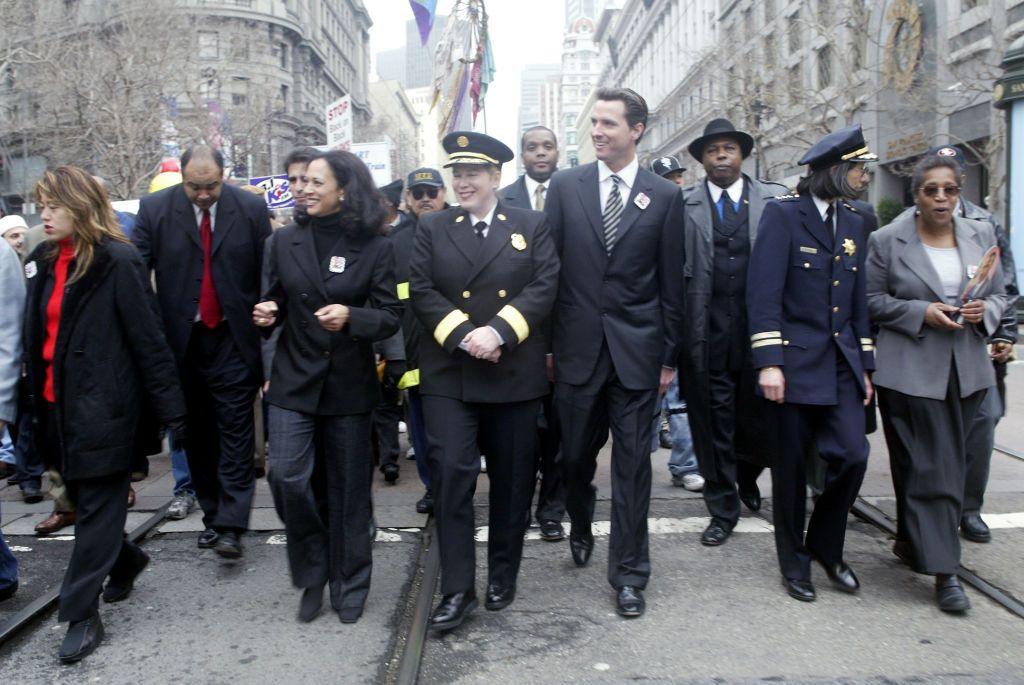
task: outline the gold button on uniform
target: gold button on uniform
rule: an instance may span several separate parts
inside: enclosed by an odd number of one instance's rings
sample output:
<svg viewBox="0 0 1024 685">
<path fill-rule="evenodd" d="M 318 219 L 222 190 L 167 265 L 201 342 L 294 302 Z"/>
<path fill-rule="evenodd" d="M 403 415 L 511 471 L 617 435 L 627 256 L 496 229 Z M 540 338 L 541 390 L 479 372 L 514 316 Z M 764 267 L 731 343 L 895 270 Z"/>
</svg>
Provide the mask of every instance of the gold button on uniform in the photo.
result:
<svg viewBox="0 0 1024 685">
<path fill-rule="evenodd" d="M 498 294 L 500 298 L 505 298 L 507 294 L 506 290 L 502 289 L 498 291 Z"/>
<path fill-rule="evenodd" d="M 834 306 L 832 309 L 833 314 L 834 313 L 838 312 L 840 308 L 838 306 Z"/>
<path fill-rule="evenodd" d="M 835 337 L 839 337 L 841 332 L 837 331 L 833 333 L 834 338 Z"/>
<path fill-rule="evenodd" d="M 788 340 L 784 340 L 783 343 L 784 346 L 788 346 L 790 343 L 790 341 Z"/>
<path fill-rule="evenodd" d="M 855 265 L 853 268 L 852 266 L 852 271 L 856 272 L 857 271 L 857 267 Z"/>
<path fill-rule="evenodd" d="M 838 262 L 840 261 L 840 257 L 841 256 L 837 255 L 834 257 L 834 261 Z"/>
<path fill-rule="evenodd" d="M 833 286 L 839 286 L 840 282 L 839 280 L 834 280 L 833 282 Z"/>
<path fill-rule="evenodd" d="M 469 299 L 471 295 L 470 291 L 466 290 L 467 291 L 463 291 L 462 295 L 464 299 Z"/>
<path fill-rule="evenodd" d="M 805 269 L 809 269 L 810 267 L 810 263 L 805 261 L 803 265 Z"/>
</svg>

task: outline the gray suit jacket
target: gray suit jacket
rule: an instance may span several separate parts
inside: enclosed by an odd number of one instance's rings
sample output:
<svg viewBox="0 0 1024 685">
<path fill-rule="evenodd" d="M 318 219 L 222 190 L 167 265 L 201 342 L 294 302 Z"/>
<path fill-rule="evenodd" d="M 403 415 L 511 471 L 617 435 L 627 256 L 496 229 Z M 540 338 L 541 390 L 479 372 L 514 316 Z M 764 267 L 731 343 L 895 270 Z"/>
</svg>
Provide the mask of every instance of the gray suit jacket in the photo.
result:
<svg viewBox="0 0 1024 685">
<path fill-rule="evenodd" d="M 4 293 L 0 300 L 0 422 L 10 423 L 14 421 L 17 408 L 17 387 L 21 372 L 22 354 L 22 327 L 26 295 L 25 277 L 21 262 L 16 252 L 6 241 L 0 240 L 0 293 Z"/>
<path fill-rule="evenodd" d="M 939 400 L 946 396 L 951 364 L 955 361 L 961 393 L 964 397 L 995 384 L 994 372 L 987 353 L 987 339 L 997 329 L 1006 304 L 1006 298 L 1001 267 L 997 267 L 995 275 L 979 294 L 985 301 L 985 314 L 982 324 L 966 324 L 963 330 L 947 331 L 931 328 L 924 323 L 925 312 L 930 303 L 944 301 L 940 280 L 927 255 L 916 229 L 914 216 L 895 220 L 869 237 L 867 265 L 867 299 L 872 322 L 880 328 L 876 345 L 876 369 L 873 380 L 876 385 L 909 395 Z M 962 286 L 966 286 L 968 268 L 978 265 L 985 251 L 997 243 L 994 231 L 989 223 L 955 217 L 955 227 L 957 246 L 964 269 Z"/>
</svg>

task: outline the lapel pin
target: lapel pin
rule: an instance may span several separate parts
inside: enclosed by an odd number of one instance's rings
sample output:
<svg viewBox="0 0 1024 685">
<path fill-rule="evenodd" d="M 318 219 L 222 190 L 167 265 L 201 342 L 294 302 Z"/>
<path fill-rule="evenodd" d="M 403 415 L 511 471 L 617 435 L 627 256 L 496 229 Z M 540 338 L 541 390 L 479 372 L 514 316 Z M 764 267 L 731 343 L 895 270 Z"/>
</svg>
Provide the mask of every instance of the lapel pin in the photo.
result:
<svg viewBox="0 0 1024 685">
<path fill-rule="evenodd" d="M 500 213 L 499 213 L 496 215 L 499 220 L 504 221 L 506 220 L 506 216 L 504 214 Z"/>
<path fill-rule="evenodd" d="M 523 235 L 519 233 L 513 233 L 510 238 L 510 241 L 513 248 L 519 251 L 526 250 L 527 244 Z"/>
<path fill-rule="evenodd" d="M 332 273 L 343 273 L 346 267 L 346 259 L 342 256 L 332 256 L 329 265 L 329 271 Z"/>
<path fill-rule="evenodd" d="M 464 215 L 459 215 L 455 220 L 456 223 L 462 223 L 465 217 Z"/>
<path fill-rule="evenodd" d="M 636 197 L 634 200 L 634 204 L 640 209 L 643 210 L 647 208 L 650 203 L 650 199 L 645 193 L 641 192 Z"/>
<path fill-rule="evenodd" d="M 26 264 L 24 268 L 26 278 L 31 279 L 36 275 L 38 271 L 37 266 L 35 261 L 31 261 Z"/>
</svg>

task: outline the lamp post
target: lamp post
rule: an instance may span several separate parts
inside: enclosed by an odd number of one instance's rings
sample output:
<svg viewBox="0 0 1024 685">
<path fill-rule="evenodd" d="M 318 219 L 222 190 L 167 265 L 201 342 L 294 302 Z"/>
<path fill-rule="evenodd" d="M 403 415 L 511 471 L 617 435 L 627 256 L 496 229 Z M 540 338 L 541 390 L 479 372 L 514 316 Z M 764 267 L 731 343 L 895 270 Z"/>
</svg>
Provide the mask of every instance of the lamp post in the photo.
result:
<svg viewBox="0 0 1024 685">
<path fill-rule="evenodd" d="M 994 105 L 1007 111 L 1007 140 L 1005 151 L 1007 162 L 1007 191 L 1008 219 L 1007 226 L 1012 250 L 1019 255 L 1024 254 L 1024 228 L 1018 233 L 1015 228 L 1024 226 L 1024 35 L 1010 45 L 1001 63 L 1004 72 L 1002 77 L 996 81 L 993 96 Z M 1018 261 L 1016 266 L 1018 281 L 1024 280 L 1024 262 Z"/>
<path fill-rule="evenodd" d="M 761 176 L 760 172 L 761 162 L 761 135 L 760 131 L 762 116 L 768 111 L 769 107 L 757 96 L 751 103 L 750 107 L 753 114 L 755 145 L 755 179 L 760 180 Z"/>
</svg>

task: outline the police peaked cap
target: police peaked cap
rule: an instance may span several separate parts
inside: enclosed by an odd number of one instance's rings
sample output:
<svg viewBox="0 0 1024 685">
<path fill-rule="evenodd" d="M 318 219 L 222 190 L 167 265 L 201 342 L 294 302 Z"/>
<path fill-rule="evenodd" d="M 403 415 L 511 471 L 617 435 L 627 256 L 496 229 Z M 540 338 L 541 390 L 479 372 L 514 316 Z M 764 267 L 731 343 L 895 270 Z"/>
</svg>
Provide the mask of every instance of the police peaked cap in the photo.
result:
<svg viewBox="0 0 1024 685">
<path fill-rule="evenodd" d="M 449 156 L 445 168 L 459 164 L 474 165 L 492 165 L 500 168 L 501 165 L 514 159 L 514 154 L 510 148 L 500 141 L 485 134 L 469 131 L 458 131 L 447 134 L 441 144 Z"/>
<path fill-rule="evenodd" d="M 799 161 L 799 165 L 809 165 L 812 171 L 822 169 L 843 162 L 872 162 L 878 160 L 878 156 L 870 151 L 865 141 L 860 123 L 828 134 L 808 150 Z"/>
</svg>

